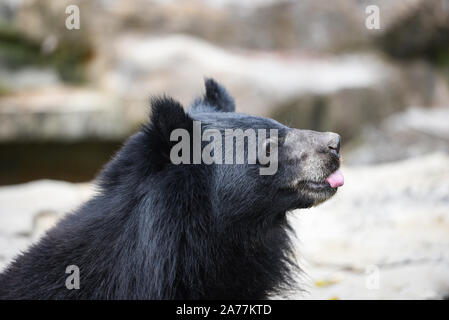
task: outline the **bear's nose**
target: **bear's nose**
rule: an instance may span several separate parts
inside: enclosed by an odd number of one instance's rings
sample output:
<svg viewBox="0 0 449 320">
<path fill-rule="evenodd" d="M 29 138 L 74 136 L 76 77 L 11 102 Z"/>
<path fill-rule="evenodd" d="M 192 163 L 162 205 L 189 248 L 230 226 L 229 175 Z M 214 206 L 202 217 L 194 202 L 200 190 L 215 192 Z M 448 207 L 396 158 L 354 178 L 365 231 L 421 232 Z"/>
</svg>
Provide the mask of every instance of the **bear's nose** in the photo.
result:
<svg viewBox="0 0 449 320">
<path fill-rule="evenodd" d="M 338 157 L 340 156 L 340 140 L 341 140 L 339 135 L 335 133 L 330 132 L 329 131 L 328 136 L 329 134 L 328 147 L 331 151 L 333 153 Z"/>
</svg>

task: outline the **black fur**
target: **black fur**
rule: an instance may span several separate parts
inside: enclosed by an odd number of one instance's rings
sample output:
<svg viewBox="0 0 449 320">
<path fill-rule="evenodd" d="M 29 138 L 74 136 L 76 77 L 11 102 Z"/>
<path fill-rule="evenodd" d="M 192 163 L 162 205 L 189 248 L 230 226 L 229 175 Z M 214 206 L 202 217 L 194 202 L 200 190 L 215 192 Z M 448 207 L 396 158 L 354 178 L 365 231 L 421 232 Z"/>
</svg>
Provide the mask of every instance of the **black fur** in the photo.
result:
<svg viewBox="0 0 449 320">
<path fill-rule="evenodd" d="M 197 111 L 208 111 L 231 112 L 235 112 L 235 105 L 234 100 L 227 92 L 225 88 L 224 88 L 213 79 L 207 78 L 205 81 L 205 85 L 206 91 L 203 98 L 197 98 L 192 105 L 191 109 Z"/>
<path fill-rule="evenodd" d="M 168 157 L 172 143 L 169 138 L 171 130 L 178 128 L 192 129 L 192 119 L 201 119 L 204 126 L 217 128 L 232 127 L 277 127 L 282 133 L 289 129 L 272 120 L 233 113 L 234 102 L 225 89 L 212 80 L 207 80 L 205 97 L 196 100 L 189 113 L 185 113 L 181 105 L 170 98 L 153 99 L 151 119 L 141 130 L 130 138 L 116 155 L 105 167 L 98 178 L 98 194 L 74 212 L 66 216 L 37 243 L 15 259 L 0 276 L 0 299 L 262 299 L 293 287 L 292 273 L 298 270 L 291 247 L 286 212 L 291 209 L 311 206 L 314 202 L 303 195 L 284 188 L 285 176 L 281 165 L 279 175 L 261 176 L 257 174 L 257 165 L 173 165 Z M 77 265 L 80 269 L 80 289 L 68 290 L 65 286 L 67 265 Z"/>
</svg>

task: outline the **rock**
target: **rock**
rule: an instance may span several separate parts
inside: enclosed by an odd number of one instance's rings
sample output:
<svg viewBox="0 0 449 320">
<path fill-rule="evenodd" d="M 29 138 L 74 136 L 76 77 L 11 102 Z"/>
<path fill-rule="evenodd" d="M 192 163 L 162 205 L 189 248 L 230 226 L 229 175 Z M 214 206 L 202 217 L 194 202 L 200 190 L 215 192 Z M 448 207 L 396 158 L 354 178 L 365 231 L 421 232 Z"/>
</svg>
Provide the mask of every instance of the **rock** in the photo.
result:
<svg viewBox="0 0 449 320">
<path fill-rule="evenodd" d="M 36 241 L 40 237 L 48 230 L 52 227 L 56 225 L 57 222 L 62 214 L 52 210 L 44 210 L 37 213 L 33 218 L 32 234 L 31 236 L 32 240 Z"/>
<path fill-rule="evenodd" d="M 176 2 L 127 0 L 109 1 L 79 1 L 82 22 L 80 30 L 68 30 L 62 27 L 66 18 L 65 9 L 70 1 L 29 0 L 11 5 L 13 25 L 20 31 L 17 41 L 23 37 L 32 39 L 36 52 L 27 52 L 31 55 L 55 56 L 46 63 L 54 66 L 64 81 L 80 81 L 86 77 L 92 87 L 99 88 L 98 94 L 110 97 L 112 106 L 118 103 L 120 107 L 102 108 L 100 113 L 93 112 L 84 120 L 79 120 L 85 116 L 77 112 L 72 113 L 71 126 L 54 114 L 44 116 L 47 133 L 40 134 L 34 129 L 36 118 L 29 120 L 29 114 L 20 115 L 22 108 L 17 108 L 13 116 L 0 114 L 0 124 L 12 122 L 14 126 L 3 126 L 0 140 L 27 139 L 43 140 L 56 138 L 61 129 L 61 140 L 91 139 L 123 139 L 135 128 L 147 119 L 148 96 L 167 92 L 187 105 L 195 95 L 201 94 L 203 76 L 212 76 L 227 85 L 236 99 L 239 110 L 257 115 L 270 116 L 296 127 L 338 131 L 346 139 L 357 136 L 362 125 L 375 123 L 408 105 L 437 105 L 449 97 L 448 82 L 426 63 L 395 65 L 367 52 L 374 47 L 364 46 L 386 30 L 399 17 L 405 16 L 420 4 L 422 0 L 393 1 L 373 0 L 369 5 L 378 5 L 381 11 L 381 30 L 369 30 L 364 27 L 366 2 L 339 0 L 331 5 L 325 0 L 287 1 L 253 1 L 245 3 L 233 0 L 218 1 L 210 0 Z M 81 121 L 103 124 L 98 131 Z M 108 123 L 114 123 L 115 131 L 104 127 Z M 347 55 L 341 52 L 355 51 L 356 47 L 358 53 Z M 66 127 L 77 131 L 67 132 Z"/>
<path fill-rule="evenodd" d="M 280 1 L 266 0 L 239 1 L 231 0 L 146 1 L 134 0 L 97 1 L 77 0 L 82 17 L 82 28 L 76 32 L 69 31 L 61 27 L 66 17 L 65 8 L 73 2 L 66 0 L 54 1 L 46 0 L 27 0 L 7 7 L 17 15 L 17 24 L 23 32 L 34 38 L 43 38 L 53 33 L 60 39 L 68 38 L 83 41 L 95 39 L 108 42 L 119 32 L 148 30 L 154 34 L 164 35 L 172 33 L 188 34 L 221 46 L 263 50 L 305 50 L 316 53 L 327 52 L 347 47 L 365 45 L 424 0 L 373 0 L 368 3 L 355 0 L 334 0 L 331 5 L 327 0 Z M 369 5 L 377 5 L 380 9 L 381 30 L 370 30 L 365 27 L 365 8 Z"/>
<path fill-rule="evenodd" d="M 108 53 L 101 54 L 105 60 L 115 61 L 110 65 L 98 62 L 91 65 L 91 73 L 97 74 L 97 89 L 84 89 L 58 85 L 42 87 L 38 90 L 22 90 L 13 95 L 0 97 L 0 140 L 6 141 L 21 140 L 50 140 L 71 141 L 87 139 L 122 140 L 148 118 L 149 96 L 166 93 L 180 100 L 186 106 L 203 91 L 203 77 L 212 76 L 225 85 L 236 99 L 238 110 L 246 113 L 271 117 L 295 127 L 339 132 L 345 140 L 358 136 L 360 129 L 366 125 L 379 123 L 382 119 L 402 109 L 411 102 L 441 103 L 449 98 L 449 91 L 442 78 L 435 75 L 435 70 L 423 64 L 410 68 L 416 72 L 402 72 L 396 67 L 371 54 L 360 54 L 327 56 L 323 55 L 314 57 L 300 54 L 271 53 L 267 52 L 227 50 L 185 35 L 175 35 L 160 37 L 141 34 L 120 34 L 108 46 Z M 423 81 L 432 84 L 429 88 L 418 90 Z"/>
<path fill-rule="evenodd" d="M 352 165 L 356 165 L 377 163 L 400 160 L 420 155 L 424 155 L 433 152 L 437 150 L 449 152 L 449 128 L 448 124 L 449 114 L 449 107 L 431 108 L 413 107 L 401 112 L 393 115 L 384 120 L 379 127 L 370 126 L 365 129 L 356 142 L 347 146 L 346 150 L 345 162 Z"/>
<path fill-rule="evenodd" d="M 405 103 L 403 94 L 400 88 L 392 86 L 379 84 L 366 87 L 358 87 L 346 88 L 325 94 L 306 94 L 280 104 L 275 107 L 270 116 L 283 123 L 286 123 L 292 127 L 322 131 L 331 131 L 338 132 L 342 137 L 344 141 L 348 141 L 358 136 L 361 130 L 367 125 L 374 125 L 380 122 L 386 117 L 403 108 Z"/>
<path fill-rule="evenodd" d="M 20 251 L 25 249 L 31 242 L 36 240 L 40 236 L 59 219 L 62 215 L 70 212 L 94 194 L 94 190 L 90 184 L 73 184 L 59 181 L 42 180 L 24 184 L 11 186 L 4 186 L 0 187 L 0 269 Z"/>
<path fill-rule="evenodd" d="M 4 142 L 11 141 L 73 141 L 89 139 L 120 140 L 135 128 L 126 119 L 126 114 L 123 110 L 124 106 L 113 95 L 94 90 L 56 86 L 34 91 L 25 91 L 12 95 L 0 97 L 0 141 Z"/>
<path fill-rule="evenodd" d="M 8 81 L 0 80 L 1 90 L 11 93 L 22 90 L 34 90 L 50 86 L 59 85 L 59 78 L 55 71 L 49 68 L 45 69 L 33 68 L 24 68 L 20 70 L 16 70 L 13 72 L 9 70 L 0 69 L 0 79 L 8 79 Z"/>
<path fill-rule="evenodd" d="M 122 140 L 148 118 L 149 96 L 166 93 L 180 100 L 186 106 L 203 91 L 203 77 L 212 76 L 225 85 L 236 99 L 238 110 L 246 113 L 271 117 L 295 127 L 339 132 L 345 140 L 358 135 L 361 128 L 368 124 L 377 124 L 383 119 L 413 102 L 427 102 L 431 105 L 447 101 L 449 90 L 441 77 L 435 75 L 435 70 L 424 64 L 419 64 L 410 71 L 404 72 L 373 54 L 360 54 L 327 56 L 323 55 L 314 57 L 301 54 L 272 53 L 259 51 L 245 51 L 227 50 L 185 35 L 175 35 L 160 37 L 141 34 L 120 34 L 107 47 L 108 53 L 101 51 L 104 59 L 115 63 L 93 63 L 90 70 L 97 75 L 97 89 L 82 89 L 77 87 L 45 86 L 37 90 L 22 90 L 13 95 L 0 97 L 0 140 L 6 141 L 21 140 L 80 140 L 93 138 L 108 140 Z M 429 88 L 418 90 L 422 82 L 433 83 Z"/>
<path fill-rule="evenodd" d="M 447 65 L 449 62 L 449 3 L 445 0 L 427 0 L 420 3 L 403 15 L 387 28 L 386 32 L 379 39 L 379 43 L 384 50 L 392 56 L 402 61 L 411 59 L 422 58 L 427 60 L 437 65 Z"/>
<path fill-rule="evenodd" d="M 120 93 L 128 99 L 127 105 L 133 110 L 134 118 L 146 119 L 146 112 L 141 106 L 147 103 L 149 93 L 159 94 L 164 92 L 181 100 L 187 106 L 193 98 L 203 92 L 203 76 L 212 76 L 225 85 L 236 99 L 237 107 L 240 112 L 264 116 L 273 116 L 280 120 L 286 120 L 290 125 L 306 128 L 334 130 L 352 135 L 366 122 L 374 122 L 400 108 L 404 105 L 402 91 L 396 70 L 373 55 L 350 55 L 313 57 L 300 55 L 288 55 L 249 51 L 243 52 L 222 49 L 197 39 L 182 35 L 159 37 L 126 34 L 118 38 L 113 50 L 116 68 L 105 75 L 102 85 L 109 90 Z M 319 111 L 318 101 L 322 101 L 323 113 Z"/>
<path fill-rule="evenodd" d="M 442 153 L 437 153 L 400 162 L 355 168 L 344 166 L 345 184 L 333 199 L 316 208 L 294 212 L 290 217 L 299 238 L 298 253 L 308 277 L 309 293 L 295 296 L 296 298 L 325 299 L 337 298 L 344 299 L 414 299 L 441 298 L 449 293 L 449 194 L 449 155 Z M 377 279 L 379 286 L 376 290 Z"/>
</svg>

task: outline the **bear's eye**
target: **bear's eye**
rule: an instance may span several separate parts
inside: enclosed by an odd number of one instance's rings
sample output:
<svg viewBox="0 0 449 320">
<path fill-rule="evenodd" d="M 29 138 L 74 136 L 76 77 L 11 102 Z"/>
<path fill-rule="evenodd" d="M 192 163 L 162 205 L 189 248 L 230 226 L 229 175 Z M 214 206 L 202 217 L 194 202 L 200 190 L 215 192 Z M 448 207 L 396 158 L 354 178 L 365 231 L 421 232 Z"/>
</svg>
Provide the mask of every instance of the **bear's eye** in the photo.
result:
<svg viewBox="0 0 449 320">
<path fill-rule="evenodd" d="M 278 142 L 277 139 L 269 138 L 264 141 L 264 147 L 266 156 L 270 156 L 272 151 L 273 151 L 273 148 L 276 148 Z"/>
<path fill-rule="evenodd" d="M 270 141 L 268 141 L 265 146 L 266 155 L 269 156 L 270 156 L 271 152 L 271 145 Z"/>
<path fill-rule="evenodd" d="M 278 142 L 278 141 L 277 137 L 270 137 L 266 139 L 258 146 L 258 154 L 256 159 L 256 163 L 260 166 L 268 167 L 270 166 L 270 162 L 276 160 L 277 162 L 277 159 L 272 159 L 273 157 L 277 158 Z"/>
</svg>

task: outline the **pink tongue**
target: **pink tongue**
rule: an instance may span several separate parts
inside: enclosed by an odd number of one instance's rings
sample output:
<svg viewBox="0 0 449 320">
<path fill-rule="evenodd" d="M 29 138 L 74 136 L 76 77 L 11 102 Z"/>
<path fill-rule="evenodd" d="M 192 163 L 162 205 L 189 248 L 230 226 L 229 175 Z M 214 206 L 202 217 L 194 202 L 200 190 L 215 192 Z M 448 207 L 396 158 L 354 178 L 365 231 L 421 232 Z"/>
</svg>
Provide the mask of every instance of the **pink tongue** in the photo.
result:
<svg viewBox="0 0 449 320">
<path fill-rule="evenodd" d="M 339 170 L 338 170 L 333 173 L 327 178 L 326 177 L 326 182 L 328 182 L 331 187 L 334 188 L 343 186 L 344 182 L 344 177 L 341 171 Z"/>
</svg>

